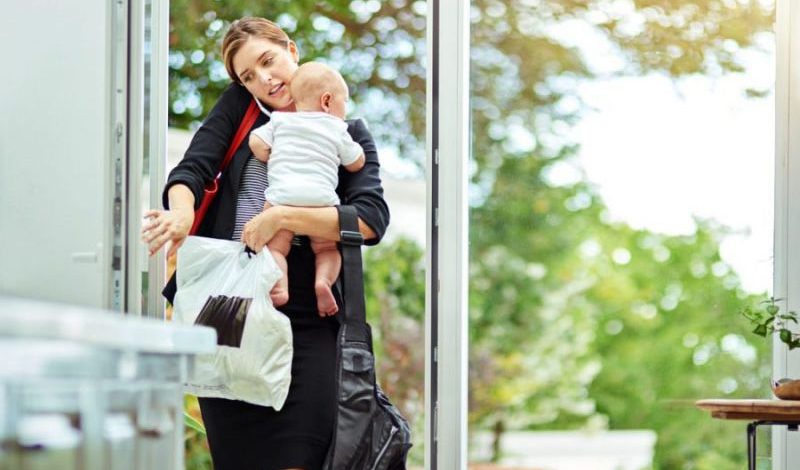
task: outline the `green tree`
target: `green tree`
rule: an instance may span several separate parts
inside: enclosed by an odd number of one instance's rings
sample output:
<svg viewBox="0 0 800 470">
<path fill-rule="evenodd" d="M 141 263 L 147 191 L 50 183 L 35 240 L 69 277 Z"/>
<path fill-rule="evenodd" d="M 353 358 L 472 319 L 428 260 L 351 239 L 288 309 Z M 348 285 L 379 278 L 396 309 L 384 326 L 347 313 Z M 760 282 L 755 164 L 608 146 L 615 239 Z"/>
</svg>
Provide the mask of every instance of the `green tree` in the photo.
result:
<svg viewBox="0 0 800 470">
<path fill-rule="evenodd" d="M 758 396 L 764 393 L 769 375 L 768 343 L 749 333 L 747 324 L 736 313 L 754 297 L 742 291 L 737 277 L 719 256 L 719 240 L 726 230 L 709 221 L 697 220 L 697 230 L 692 236 L 665 236 L 606 221 L 605 208 L 582 182 L 569 187 L 547 188 L 543 167 L 530 158 L 506 158 L 498 168 L 488 198 L 472 210 L 470 318 L 472 416 L 477 426 L 497 432 L 517 428 L 569 428 L 606 419 L 611 429 L 651 428 L 658 433 L 657 468 L 718 468 L 702 462 L 728 462 L 731 469 L 741 465 L 745 455 L 737 439 L 742 430 L 732 425 L 722 429 L 693 408 L 693 400 L 708 395 Z M 554 384 L 542 370 L 561 375 Z M 562 301 L 555 309 L 552 304 L 553 297 Z M 495 401 L 478 402 L 487 395 Z"/>
<path fill-rule="evenodd" d="M 650 428 L 658 431 L 657 461 L 661 468 L 684 468 L 687 463 L 694 462 L 694 468 L 740 468 L 744 459 L 740 426 L 718 427 L 691 406 L 696 398 L 709 396 L 760 397 L 767 393 L 770 374 L 769 343 L 749 333 L 749 325 L 736 316 L 742 306 L 756 301 L 757 296 L 742 291 L 738 278 L 719 256 L 719 238 L 726 231 L 710 221 L 697 220 L 697 231 L 691 235 L 670 237 L 622 228 L 615 234 L 598 240 L 601 250 L 590 264 L 596 283 L 587 293 L 588 301 L 600 307 L 596 352 L 603 358 L 603 370 L 592 383 L 589 394 L 597 401 L 598 411 L 609 417 L 610 428 Z M 689 445 L 686 429 L 693 429 L 693 440 L 704 445 Z M 713 453 L 718 466 L 703 466 Z M 728 461 L 728 466 L 719 466 L 719 461 Z"/>
</svg>

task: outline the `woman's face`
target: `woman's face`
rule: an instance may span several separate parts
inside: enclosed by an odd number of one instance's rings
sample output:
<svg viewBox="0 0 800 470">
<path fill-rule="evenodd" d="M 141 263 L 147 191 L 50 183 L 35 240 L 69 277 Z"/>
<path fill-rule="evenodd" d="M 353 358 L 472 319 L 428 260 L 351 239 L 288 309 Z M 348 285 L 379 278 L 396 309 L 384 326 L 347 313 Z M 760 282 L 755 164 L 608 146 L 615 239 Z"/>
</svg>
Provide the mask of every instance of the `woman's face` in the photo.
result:
<svg viewBox="0 0 800 470">
<path fill-rule="evenodd" d="M 285 47 L 265 39 L 250 37 L 234 56 L 232 61 L 233 69 L 246 89 L 263 103 L 275 110 L 293 109 L 293 102 L 289 92 L 289 82 L 292 75 L 298 66 L 298 55 L 296 46 L 292 41 Z"/>
</svg>

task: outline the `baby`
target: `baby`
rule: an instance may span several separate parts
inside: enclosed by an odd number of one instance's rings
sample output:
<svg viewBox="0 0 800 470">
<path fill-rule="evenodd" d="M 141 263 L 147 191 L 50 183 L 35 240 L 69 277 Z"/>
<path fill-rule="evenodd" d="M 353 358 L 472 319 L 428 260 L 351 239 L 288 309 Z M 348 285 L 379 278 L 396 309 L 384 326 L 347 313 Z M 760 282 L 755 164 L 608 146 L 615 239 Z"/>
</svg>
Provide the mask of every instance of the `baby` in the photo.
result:
<svg viewBox="0 0 800 470">
<path fill-rule="evenodd" d="M 351 139 L 344 120 L 346 103 L 349 98 L 347 84 L 338 72 L 321 63 L 309 62 L 300 66 L 293 75 L 289 87 L 297 112 L 272 112 L 268 123 L 252 131 L 249 140 L 250 147 L 257 159 L 268 164 L 268 185 L 265 191 L 265 209 L 277 205 L 316 207 L 334 206 L 341 203 L 335 191 L 338 184 L 338 169 L 340 164 L 353 173 L 364 167 L 365 157 L 362 147 Z M 316 258 L 315 289 L 319 314 L 323 316 L 335 314 L 338 310 L 331 288 L 341 269 L 341 258 L 335 242 L 310 236 L 311 246 Z M 284 274 L 270 293 L 273 304 L 279 306 L 288 302 L 287 258 L 294 233 L 282 229 L 267 245 Z"/>
</svg>

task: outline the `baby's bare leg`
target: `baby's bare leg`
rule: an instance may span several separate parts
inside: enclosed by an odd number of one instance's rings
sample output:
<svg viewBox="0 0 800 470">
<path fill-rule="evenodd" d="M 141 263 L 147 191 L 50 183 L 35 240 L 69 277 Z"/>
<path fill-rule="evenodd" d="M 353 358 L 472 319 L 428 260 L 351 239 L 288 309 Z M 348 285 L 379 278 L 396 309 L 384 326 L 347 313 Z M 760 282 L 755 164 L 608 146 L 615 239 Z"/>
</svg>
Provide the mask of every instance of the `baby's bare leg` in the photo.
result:
<svg viewBox="0 0 800 470">
<path fill-rule="evenodd" d="M 283 274 L 269 293 L 274 307 L 278 307 L 287 303 L 289 299 L 288 282 L 288 266 L 286 258 L 291 248 L 291 243 L 293 236 L 293 232 L 286 230 L 280 230 L 267 245 L 269 250 Z M 265 210 L 272 206 L 268 203 L 265 203 L 264 208 Z"/>
<path fill-rule="evenodd" d="M 315 254 L 315 264 L 316 268 L 315 281 L 315 289 L 320 316 L 328 316 L 336 314 L 339 310 L 332 292 L 331 287 L 338 276 L 341 268 L 341 256 L 336 246 L 336 242 L 314 237 L 310 237 L 312 250 Z"/>
</svg>

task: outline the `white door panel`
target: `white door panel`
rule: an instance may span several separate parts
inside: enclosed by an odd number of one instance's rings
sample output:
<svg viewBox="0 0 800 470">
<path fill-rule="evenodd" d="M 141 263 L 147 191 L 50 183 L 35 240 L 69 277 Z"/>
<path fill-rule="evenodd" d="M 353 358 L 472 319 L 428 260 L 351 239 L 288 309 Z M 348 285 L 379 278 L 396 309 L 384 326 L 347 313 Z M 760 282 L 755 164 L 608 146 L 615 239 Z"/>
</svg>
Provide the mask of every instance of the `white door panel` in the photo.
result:
<svg viewBox="0 0 800 470">
<path fill-rule="evenodd" d="M 0 268 L 0 292 L 91 306 L 107 306 L 110 265 L 111 178 L 110 131 L 110 38 L 109 3 L 105 0 L 73 0 L 47 1 L 13 2 L 3 7 L 4 14 L 0 16 L 0 55 L 4 63 L 0 93 Z"/>
</svg>

